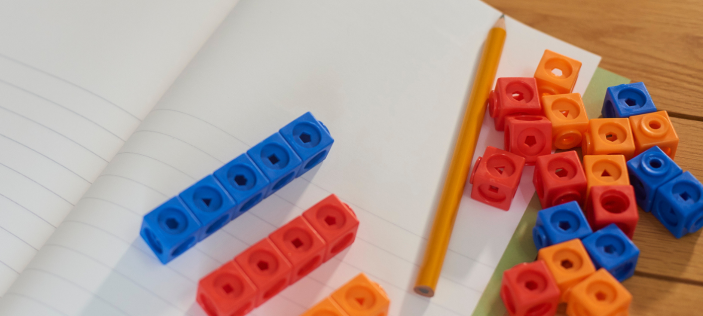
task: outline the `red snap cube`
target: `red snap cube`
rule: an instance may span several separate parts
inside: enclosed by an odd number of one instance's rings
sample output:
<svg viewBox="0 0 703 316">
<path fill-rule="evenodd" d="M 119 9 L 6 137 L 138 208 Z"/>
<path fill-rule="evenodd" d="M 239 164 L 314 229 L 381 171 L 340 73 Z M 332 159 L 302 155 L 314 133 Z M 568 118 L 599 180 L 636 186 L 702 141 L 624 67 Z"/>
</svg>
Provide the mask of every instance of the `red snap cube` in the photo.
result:
<svg viewBox="0 0 703 316">
<path fill-rule="evenodd" d="M 326 243 L 307 221 L 301 217 L 297 217 L 292 221 L 273 232 L 269 237 L 274 244 L 292 264 L 293 270 L 291 284 L 303 277 L 321 265 L 325 255 Z"/>
<path fill-rule="evenodd" d="M 353 210 L 347 205 L 338 199 L 336 195 L 332 194 L 303 213 L 303 217 L 325 241 L 327 244 L 323 263 L 327 261 L 353 243 L 355 239 L 359 223 Z"/>
<path fill-rule="evenodd" d="M 543 156 L 537 158 L 534 171 L 533 182 L 543 209 L 573 201 L 577 201 L 583 208 L 585 200 L 587 185 L 587 180 L 581 163 L 578 156 L 575 151 L 567 151 L 565 152 Z"/>
<path fill-rule="evenodd" d="M 494 118 L 496 131 L 504 131 L 505 120 L 508 116 L 523 115 L 541 115 L 542 112 L 535 78 L 498 78 L 495 89 L 491 91 L 488 100 L 488 108 L 490 116 Z"/>
<path fill-rule="evenodd" d="M 237 256 L 234 260 L 252 281 L 259 290 L 256 301 L 256 306 L 259 306 L 278 293 L 289 285 L 292 272 L 292 266 L 288 261 L 274 245 L 269 238 L 265 238 L 252 246 Z"/>
<path fill-rule="evenodd" d="M 198 287 L 196 300 L 206 313 L 211 316 L 242 316 L 253 310 L 256 305 L 256 298 L 258 290 L 249 278 L 234 261 L 230 261 L 200 280 Z"/>
<path fill-rule="evenodd" d="M 554 315 L 560 300 L 560 291 L 552 275 L 543 261 L 539 260 L 531 263 L 521 263 L 504 272 L 501 286 L 500 295 L 508 311 L 511 316 L 543 315 Z"/>
<path fill-rule="evenodd" d="M 631 185 L 606 185 L 604 186 L 592 186 L 590 193 L 590 200 L 587 207 L 586 216 L 589 223 L 594 231 L 602 228 L 614 223 L 632 240 L 639 217 L 635 196 L 634 189 Z"/>
<path fill-rule="evenodd" d="M 473 185 L 471 193 L 471 198 L 486 204 L 505 210 L 509 209 L 513 198 L 519 185 L 523 169 L 525 164 L 525 158 L 494 147 L 488 146 L 483 156 L 478 158 L 475 164 L 469 180 Z"/>
<path fill-rule="evenodd" d="M 524 157 L 527 165 L 534 165 L 538 156 L 547 155 L 551 154 L 552 144 L 551 138 L 552 132 L 552 123 L 545 116 L 536 116 L 520 115 L 506 118 L 506 123 L 504 136 L 505 144 L 505 150 L 518 155 Z"/>
</svg>

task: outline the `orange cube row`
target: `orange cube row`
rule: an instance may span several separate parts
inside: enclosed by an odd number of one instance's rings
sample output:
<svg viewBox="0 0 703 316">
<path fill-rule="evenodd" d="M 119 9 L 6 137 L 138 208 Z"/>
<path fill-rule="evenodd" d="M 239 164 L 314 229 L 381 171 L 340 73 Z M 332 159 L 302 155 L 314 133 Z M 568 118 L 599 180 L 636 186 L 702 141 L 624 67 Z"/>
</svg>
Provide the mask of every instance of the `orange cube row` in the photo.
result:
<svg viewBox="0 0 703 316">
<path fill-rule="evenodd" d="M 322 301 L 301 315 L 302 316 L 378 316 L 387 315 L 389 309 L 390 301 L 382 287 L 368 278 L 364 273 L 361 273 L 341 287 Z"/>
</svg>

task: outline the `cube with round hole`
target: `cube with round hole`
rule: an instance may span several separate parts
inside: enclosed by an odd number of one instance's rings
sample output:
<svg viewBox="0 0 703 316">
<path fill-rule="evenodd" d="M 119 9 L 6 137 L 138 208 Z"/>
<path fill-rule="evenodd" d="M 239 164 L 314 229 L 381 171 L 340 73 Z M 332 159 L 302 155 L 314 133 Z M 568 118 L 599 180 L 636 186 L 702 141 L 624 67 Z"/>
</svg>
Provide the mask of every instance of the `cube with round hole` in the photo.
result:
<svg viewBox="0 0 703 316">
<path fill-rule="evenodd" d="M 509 152 L 488 146 L 483 155 L 477 159 L 470 177 L 469 181 L 473 186 L 471 192 L 471 198 L 478 201 L 506 211 L 509 209 L 520 182 L 522 173 L 525 163 L 525 158 Z"/>
<path fill-rule="evenodd" d="M 669 156 L 674 159 L 679 140 L 678 136 L 672 124 L 666 111 L 660 111 L 641 115 L 631 116 L 629 118 L 633 133 L 635 146 L 635 155 L 638 155 L 650 148 L 657 146 Z"/>
<path fill-rule="evenodd" d="M 496 130 L 503 131 L 505 126 L 505 119 L 510 116 L 519 115 L 541 115 L 542 112 L 538 95 L 536 82 L 534 78 L 497 78 L 495 89 L 490 94 L 488 100 L 488 107 L 489 115 L 494 118 L 495 126 Z"/>
<path fill-rule="evenodd" d="M 575 151 L 568 151 L 560 153 L 538 157 L 535 166 L 533 182 L 542 207 L 547 208 L 572 201 L 576 201 L 583 206 L 585 201 L 587 185 L 587 181 L 579 157 Z"/>
<path fill-rule="evenodd" d="M 543 261 L 537 261 L 529 263 L 521 263 L 505 271 L 503 275 L 500 292 L 500 296 L 510 316 L 546 315 L 555 315 L 560 299 L 560 291 L 551 273 Z"/>
<path fill-rule="evenodd" d="M 527 165 L 534 165 L 538 156 L 547 155 L 551 154 L 552 144 L 551 140 L 552 128 L 552 124 L 548 119 L 543 116 L 536 116 L 520 115 L 506 118 L 506 125 L 504 134 L 505 150 L 518 155 L 524 157 Z"/>
<path fill-rule="evenodd" d="M 631 159 L 634 155 L 635 151 L 635 144 L 629 120 L 624 118 L 613 118 L 609 119 L 591 119 L 587 130 L 582 141 L 582 155 L 610 155 L 617 154 L 624 155 L 627 160 Z"/>
<path fill-rule="evenodd" d="M 538 251 L 542 248 L 563 242 L 574 239 L 583 239 L 592 233 L 592 230 L 576 200 L 566 203 L 551 207 L 538 212 L 536 223 L 533 229 L 533 240 Z"/>
<path fill-rule="evenodd" d="M 328 297 L 323 300 L 299 316 L 349 316 L 332 298 Z"/>
<path fill-rule="evenodd" d="M 601 113 L 604 118 L 627 118 L 631 116 L 654 112 L 657 110 L 643 82 L 636 82 L 638 83 L 623 84 L 607 88 Z"/>
<path fill-rule="evenodd" d="M 236 217 L 239 213 L 239 206 L 231 196 L 227 193 L 214 176 L 209 175 L 204 178 L 179 194 L 181 200 L 193 213 L 202 225 L 199 241 L 204 239 L 222 227 L 231 220 L 232 215 Z"/>
<path fill-rule="evenodd" d="M 178 197 L 174 197 L 145 215 L 141 227 L 140 234 L 147 244 L 162 263 L 165 264 L 189 249 L 198 242 L 202 231 L 202 225 L 192 212 L 188 208 Z"/>
<path fill-rule="evenodd" d="M 291 280 L 291 284 L 302 278 L 321 265 L 325 257 L 326 243 L 305 219 L 299 216 L 270 234 L 269 237 L 274 244 L 292 264 L 293 270 Z"/>
<path fill-rule="evenodd" d="M 582 63 L 573 59 L 546 49 L 535 72 L 534 77 L 536 81 L 539 93 L 539 96 L 563 94 L 571 93 L 577 80 Z"/>
<path fill-rule="evenodd" d="M 630 178 L 630 182 L 634 187 L 637 204 L 646 212 L 650 212 L 657 188 L 677 176 L 682 174 L 682 169 L 668 156 L 656 146 L 643 152 L 627 162 L 628 173 Z"/>
<path fill-rule="evenodd" d="M 630 185 L 626 164 L 625 157 L 621 155 L 585 155 L 583 158 L 583 167 L 587 179 L 586 204 L 587 204 L 586 209 L 588 208 L 589 197 L 591 188 L 595 186 L 618 185 Z"/>
<path fill-rule="evenodd" d="M 592 186 L 590 193 L 590 199 L 586 213 L 586 217 L 593 230 L 598 230 L 612 224 L 616 225 L 632 240 L 639 219 L 639 215 L 635 197 L 634 188 L 630 185 L 607 185 L 605 186 Z"/>
<path fill-rule="evenodd" d="M 388 314 L 390 301 L 382 287 L 369 279 L 364 273 L 361 273 L 332 293 L 330 297 L 350 316 L 383 316 Z"/>
<path fill-rule="evenodd" d="M 676 238 L 680 238 L 684 235 L 694 233 L 703 227 L 703 184 L 698 180 L 688 171 L 687 171 L 662 185 L 657 189 L 652 209 L 652 213 Z"/>
<path fill-rule="evenodd" d="M 279 250 L 274 245 L 268 237 L 251 246 L 233 259 L 241 268 L 259 290 L 256 299 L 256 306 L 259 306 L 277 294 L 289 285 L 292 273 L 292 266 Z"/>
<path fill-rule="evenodd" d="M 561 292 L 561 300 L 565 301 L 565 293 L 573 286 L 577 284 L 595 272 L 595 268 L 580 239 L 572 239 L 572 240 L 543 248 L 538 251 L 538 260 L 544 262 L 554 278 Z"/>
<path fill-rule="evenodd" d="M 609 273 L 604 269 L 600 269 L 594 273 L 577 285 L 573 287 L 568 295 L 567 302 L 566 314 L 571 316 L 582 315 L 616 316 L 629 315 L 629 309 L 632 299 L 632 295 Z"/>
<path fill-rule="evenodd" d="M 587 237 L 582 240 L 584 246 L 597 269 L 604 268 L 614 277 L 621 282 L 633 276 L 639 257 L 640 251 L 631 240 L 616 224 L 610 224 Z"/>
<path fill-rule="evenodd" d="M 278 131 L 302 160 L 302 167 L 300 168 L 296 177 L 303 174 L 317 165 L 326 158 L 334 141 L 329 132 L 326 126 L 319 121 L 308 111 Z"/>
<path fill-rule="evenodd" d="M 327 261 L 340 252 L 348 247 L 354 242 L 358 228 L 359 222 L 353 210 L 346 204 L 341 201 L 336 195 L 331 194 L 304 212 L 302 217 L 310 224 L 326 243 L 326 248 L 323 262 Z"/>
<path fill-rule="evenodd" d="M 270 182 L 269 187 L 265 196 L 266 197 L 276 192 L 294 179 L 302 166 L 302 161 L 281 135 L 277 132 L 259 143 L 247 151 L 247 155 L 260 169 Z"/>
<path fill-rule="evenodd" d="M 269 185 L 269 181 L 266 177 L 251 159 L 246 154 L 242 154 L 229 162 L 213 173 L 214 176 L 223 187 L 235 200 L 239 206 L 232 214 L 231 220 L 235 218 L 247 211 L 257 204 L 266 196 Z"/>
<path fill-rule="evenodd" d="M 544 116 L 552 122 L 552 141 L 555 148 L 564 150 L 580 146 L 584 134 L 588 128 L 588 117 L 580 93 L 572 93 L 568 94 L 550 95 L 541 97 Z"/>
<path fill-rule="evenodd" d="M 196 300 L 203 310 L 210 316 L 244 316 L 255 308 L 258 290 L 235 261 L 229 261 L 219 268 L 203 278 L 199 281 Z"/>
</svg>

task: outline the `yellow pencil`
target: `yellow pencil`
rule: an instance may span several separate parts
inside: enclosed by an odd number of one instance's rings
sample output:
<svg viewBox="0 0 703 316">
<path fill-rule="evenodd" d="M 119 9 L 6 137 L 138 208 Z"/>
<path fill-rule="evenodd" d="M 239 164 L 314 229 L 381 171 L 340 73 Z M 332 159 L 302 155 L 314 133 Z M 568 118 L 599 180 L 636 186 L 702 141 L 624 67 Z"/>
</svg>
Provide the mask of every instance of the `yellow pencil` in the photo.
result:
<svg viewBox="0 0 703 316">
<path fill-rule="evenodd" d="M 434 296 L 435 291 L 450 239 L 462 195 L 483 121 L 487 101 L 496 73 L 506 35 L 504 16 L 501 16 L 489 33 L 486 41 L 478 67 L 460 131 L 456 142 L 452 159 L 446 177 L 441 197 L 436 212 L 434 221 L 425 252 L 424 259 L 419 271 L 414 290 L 418 294 L 429 297 Z"/>
</svg>

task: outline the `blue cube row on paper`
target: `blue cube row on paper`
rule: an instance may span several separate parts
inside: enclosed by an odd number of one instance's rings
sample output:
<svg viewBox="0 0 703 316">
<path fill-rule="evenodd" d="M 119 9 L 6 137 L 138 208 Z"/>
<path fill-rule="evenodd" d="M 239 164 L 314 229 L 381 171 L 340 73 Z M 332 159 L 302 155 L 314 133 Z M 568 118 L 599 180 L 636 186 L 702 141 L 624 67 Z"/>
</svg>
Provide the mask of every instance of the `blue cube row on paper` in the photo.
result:
<svg viewBox="0 0 703 316">
<path fill-rule="evenodd" d="M 184 252 L 260 202 L 315 166 L 325 159 L 334 141 L 326 127 L 308 112 L 293 121 L 243 154 L 239 156 L 158 207 L 144 216 L 140 234 L 161 262 L 165 264 Z"/>
</svg>

